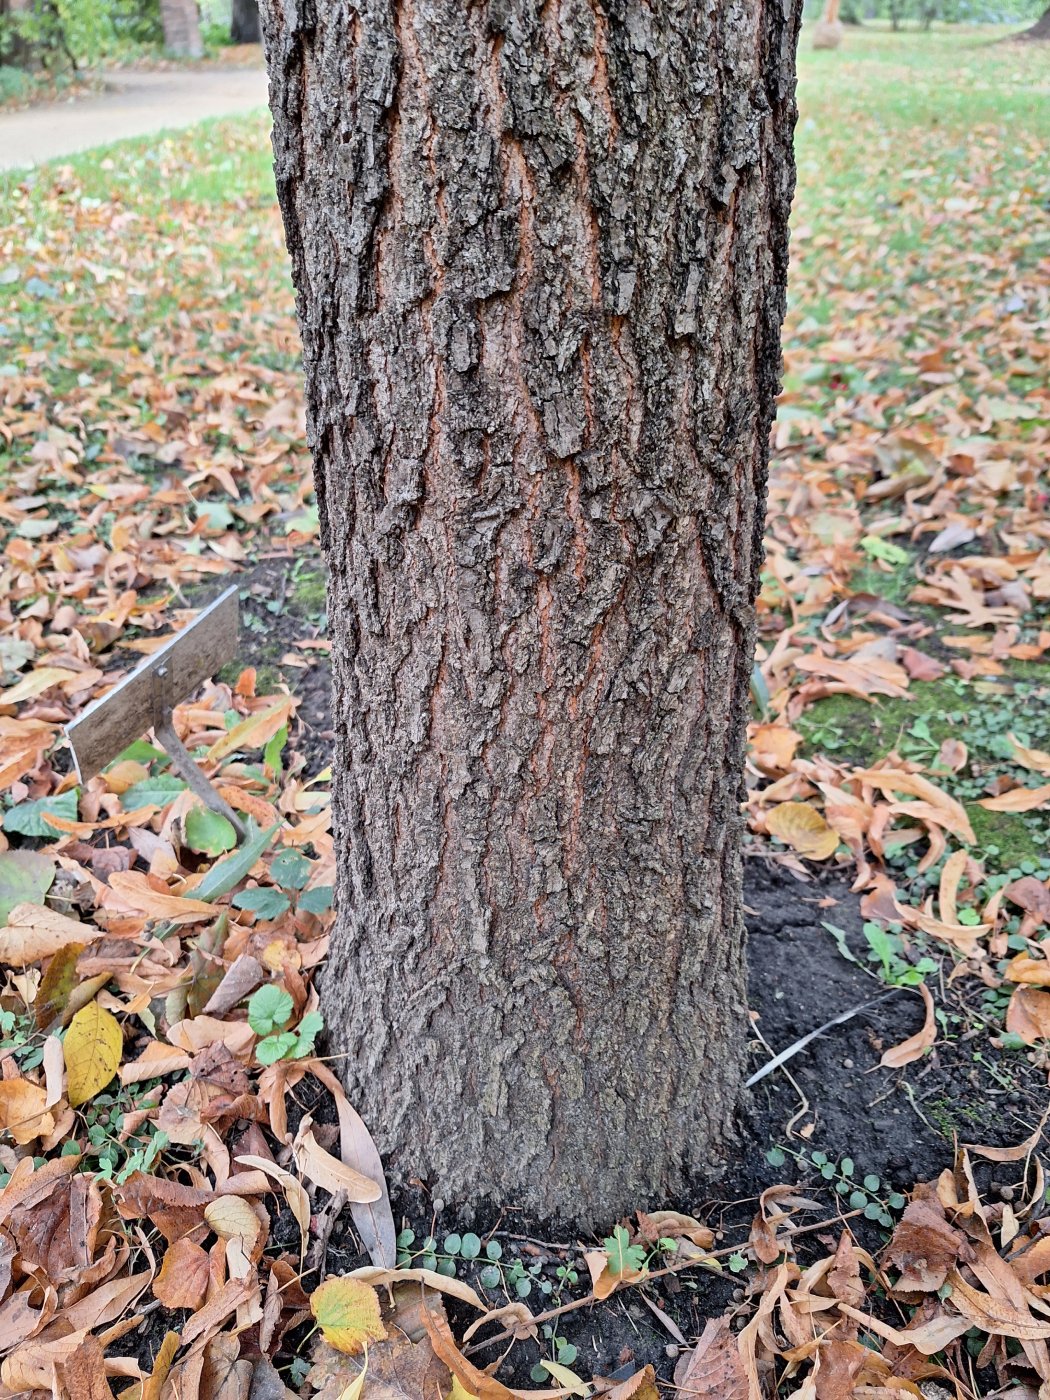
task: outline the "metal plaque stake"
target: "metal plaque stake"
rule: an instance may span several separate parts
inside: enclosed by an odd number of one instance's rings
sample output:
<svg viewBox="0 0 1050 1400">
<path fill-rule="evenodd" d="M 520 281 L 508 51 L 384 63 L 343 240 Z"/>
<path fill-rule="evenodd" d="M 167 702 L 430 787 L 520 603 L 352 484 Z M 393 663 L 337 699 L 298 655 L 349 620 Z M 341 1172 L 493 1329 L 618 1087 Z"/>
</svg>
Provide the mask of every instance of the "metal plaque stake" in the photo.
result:
<svg viewBox="0 0 1050 1400">
<path fill-rule="evenodd" d="M 225 591 L 170 641 L 148 658 L 104 696 L 92 703 L 65 728 L 81 782 L 91 779 L 152 726 L 157 743 L 167 752 L 173 767 L 200 800 L 229 821 L 241 840 L 247 834 L 243 821 L 214 788 L 175 732 L 172 719 L 174 707 L 236 654 L 239 624 L 239 598 L 236 586 Z"/>
</svg>

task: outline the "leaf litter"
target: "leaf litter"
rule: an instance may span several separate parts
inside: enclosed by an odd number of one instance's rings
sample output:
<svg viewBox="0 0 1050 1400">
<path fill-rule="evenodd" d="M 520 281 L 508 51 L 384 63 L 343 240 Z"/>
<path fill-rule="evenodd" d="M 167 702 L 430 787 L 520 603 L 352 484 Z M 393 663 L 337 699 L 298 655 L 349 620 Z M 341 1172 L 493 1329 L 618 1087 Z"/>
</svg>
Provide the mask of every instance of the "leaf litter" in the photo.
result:
<svg viewBox="0 0 1050 1400">
<path fill-rule="evenodd" d="M 722 1247 L 707 1223 L 672 1212 L 642 1214 L 585 1251 L 592 1289 L 537 1315 L 427 1267 L 398 1268 L 390 1197 L 374 1143 L 313 1046 L 335 871 L 326 785 L 298 751 L 296 678 L 327 645 L 314 626 L 271 666 L 214 678 L 175 711 L 176 730 L 253 832 L 237 849 L 144 737 L 89 784 L 73 782 L 60 729 L 192 617 L 208 585 L 267 556 L 283 570 L 316 539 L 293 316 L 261 135 L 229 124 L 139 147 L 125 170 L 107 156 L 12 183 L 4 252 L 26 266 L 6 282 L 17 329 L 0 382 L 0 430 L 9 458 L 0 501 L 5 540 L 0 628 L 0 960 L 5 972 L 0 1100 L 0 1385 L 4 1394 L 261 1396 L 287 1394 L 286 1379 L 321 1397 L 508 1396 L 493 1357 L 561 1317 L 638 1293 L 667 1324 L 659 1291 L 695 1271 L 739 1285 L 694 1345 L 675 1340 L 674 1383 L 683 1395 L 838 1397 L 974 1393 L 974 1368 L 1033 1398 L 1050 1384 L 1050 1267 L 1038 1133 L 1024 1145 L 1020 1195 L 989 1203 L 964 1148 L 936 1182 L 916 1187 L 896 1226 L 870 1250 L 861 1208 L 801 1225 L 815 1204 L 786 1184 L 765 1190 L 748 1232 Z M 871 922 L 901 937 L 903 978 L 932 947 L 950 973 L 1007 993 L 1004 1030 L 1036 1048 L 1050 1036 L 1050 974 L 1043 940 L 1050 872 L 1001 870 L 975 829 L 975 809 L 1018 819 L 1045 809 L 1050 762 L 1024 708 L 1050 666 L 1050 529 L 1046 521 L 1046 294 L 1024 249 L 1035 204 L 1011 198 L 999 128 L 977 128 L 969 199 L 937 188 L 937 171 L 897 172 L 898 203 L 923 244 L 924 277 L 883 291 L 828 269 L 855 264 L 873 235 L 868 212 L 845 212 L 822 230 L 806 226 L 813 191 L 804 142 L 792 320 L 771 481 L 767 568 L 759 604 L 762 714 L 750 731 L 748 819 L 763 852 L 807 882 L 829 866 L 849 872 Z M 838 696 L 876 713 L 888 702 L 923 713 L 923 687 L 949 684 L 962 705 L 994 706 L 1015 694 L 1028 667 L 1035 677 L 992 756 L 970 735 L 900 734 L 877 753 L 844 754 L 821 744 L 820 705 Z M 560 1355 L 541 1360 L 542 1394 L 654 1398 L 658 1379 L 651 1364 L 590 1377 Z M 303 1270 L 331 1195 L 345 1198 L 371 1264 L 342 1275 Z M 239 163 L 245 219 L 192 180 L 204 156 Z M 938 1035 L 936 999 L 922 976 L 923 1029 L 882 1055 L 898 1069 L 926 1056 Z M 943 287 L 961 273 L 960 242 L 981 259 L 964 327 Z M 334 1099 L 336 1124 L 310 1122 L 294 1098 L 309 1078 Z M 146 1351 L 133 1340 L 160 1306 L 173 1324 Z M 308 1371 L 288 1368 L 314 1318 Z M 1020 129 L 1011 138 L 1037 169 L 1037 137 Z M 835 317 L 822 324 L 804 313 L 828 295 Z M 457 1343 L 448 1319 L 476 1314 Z"/>
</svg>

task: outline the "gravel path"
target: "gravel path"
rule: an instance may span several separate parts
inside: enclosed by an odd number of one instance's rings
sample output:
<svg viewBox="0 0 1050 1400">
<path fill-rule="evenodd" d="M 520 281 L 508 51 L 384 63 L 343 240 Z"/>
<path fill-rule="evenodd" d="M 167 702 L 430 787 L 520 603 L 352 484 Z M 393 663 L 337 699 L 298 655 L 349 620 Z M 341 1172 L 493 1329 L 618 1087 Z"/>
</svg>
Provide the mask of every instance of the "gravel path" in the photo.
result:
<svg viewBox="0 0 1050 1400">
<path fill-rule="evenodd" d="M 0 115 L 0 170 L 23 168 L 130 137 L 191 125 L 208 118 L 224 116 L 264 107 L 267 100 L 266 78 L 263 68 L 200 68 L 159 71 L 119 71 L 106 75 L 106 92 L 72 101 L 47 104 Z"/>
</svg>

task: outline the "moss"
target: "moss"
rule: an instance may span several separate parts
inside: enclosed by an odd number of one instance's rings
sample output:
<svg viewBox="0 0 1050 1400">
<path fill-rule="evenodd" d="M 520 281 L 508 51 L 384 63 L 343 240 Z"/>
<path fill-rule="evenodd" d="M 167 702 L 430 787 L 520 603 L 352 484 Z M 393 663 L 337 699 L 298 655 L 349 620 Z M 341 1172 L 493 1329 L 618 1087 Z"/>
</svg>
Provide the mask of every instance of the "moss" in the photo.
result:
<svg viewBox="0 0 1050 1400">
<path fill-rule="evenodd" d="M 867 765 L 884 756 L 899 744 L 903 735 L 921 717 L 925 718 L 932 738 L 938 743 L 957 734 L 957 727 L 947 716 L 965 706 L 958 681 L 943 679 L 935 682 L 913 684 L 910 699 L 877 697 L 873 703 L 849 694 L 838 694 L 819 701 L 803 712 L 796 724 L 809 749 L 819 750 L 861 765 Z"/>
<path fill-rule="evenodd" d="M 984 850 L 991 846 L 999 850 L 995 865 L 1003 869 L 1019 866 L 1022 861 L 1034 861 L 1040 865 L 1046 858 L 1047 843 L 1038 833 L 1030 830 L 1020 815 L 989 811 L 973 802 L 964 804 L 973 829 L 978 850 Z"/>
<path fill-rule="evenodd" d="M 327 603 L 325 572 L 322 565 L 300 567 L 295 570 L 289 584 L 289 597 L 296 608 L 308 615 L 316 615 L 324 612 Z"/>
<path fill-rule="evenodd" d="M 850 581 L 850 588 L 857 592 L 870 593 L 900 607 L 908 603 L 909 597 L 918 582 L 911 562 L 891 568 L 885 568 L 880 564 L 873 562 L 862 566 L 854 572 Z M 915 611 L 914 604 L 909 610 Z"/>
</svg>

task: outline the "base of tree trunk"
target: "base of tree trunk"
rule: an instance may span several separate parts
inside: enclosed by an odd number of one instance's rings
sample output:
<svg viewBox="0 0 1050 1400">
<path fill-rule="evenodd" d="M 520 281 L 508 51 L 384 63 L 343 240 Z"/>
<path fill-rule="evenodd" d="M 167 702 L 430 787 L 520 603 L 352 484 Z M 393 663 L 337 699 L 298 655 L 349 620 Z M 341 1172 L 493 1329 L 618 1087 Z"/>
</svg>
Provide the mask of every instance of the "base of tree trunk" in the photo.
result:
<svg viewBox="0 0 1050 1400">
<path fill-rule="evenodd" d="M 821 21 L 815 24 L 812 47 L 816 50 L 833 50 L 839 48 L 843 39 L 843 24 L 839 21 L 829 22 Z"/>
<path fill-rule="evenodd" d="M 1014 40 L 1027 42 L 1034 41 L 1050 42 L 1050 9 L 1048 9 L 1035 24 L 1013 37 Z"/>
</svg>

